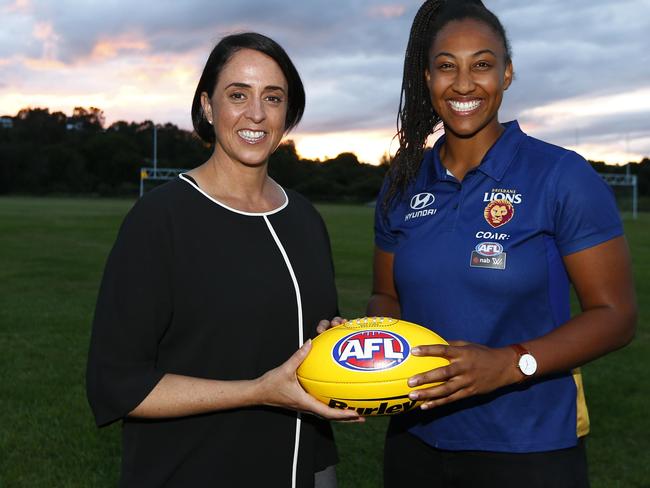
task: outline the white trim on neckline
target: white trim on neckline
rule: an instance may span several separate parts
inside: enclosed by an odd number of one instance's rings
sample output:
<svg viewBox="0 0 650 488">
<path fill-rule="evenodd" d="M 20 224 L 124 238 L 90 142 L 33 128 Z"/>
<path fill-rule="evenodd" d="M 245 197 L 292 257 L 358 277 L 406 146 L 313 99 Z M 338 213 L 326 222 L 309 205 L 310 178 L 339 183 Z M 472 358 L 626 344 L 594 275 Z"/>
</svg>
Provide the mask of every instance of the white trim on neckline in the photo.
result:
<svg viewBox="0 0 650 488">
<path fill-rule="evenodd" d="M 249 216 L 265 216 L 272 215 L 284 209 L 289 204 L 289 199 L 287 194 L 282 186 L 278 185 L 280 188 L 285 198 L 284 203 L 278 208 L 265 212 L 247 212 L 233 208 L 223 203 L 212 197 L 204 191 L 196 184 L 189 179 L 182 173 L 178 175 L 182 180 L 186 182 L 212 202 L 228 210 L 238 214 Z"/>
</svg>

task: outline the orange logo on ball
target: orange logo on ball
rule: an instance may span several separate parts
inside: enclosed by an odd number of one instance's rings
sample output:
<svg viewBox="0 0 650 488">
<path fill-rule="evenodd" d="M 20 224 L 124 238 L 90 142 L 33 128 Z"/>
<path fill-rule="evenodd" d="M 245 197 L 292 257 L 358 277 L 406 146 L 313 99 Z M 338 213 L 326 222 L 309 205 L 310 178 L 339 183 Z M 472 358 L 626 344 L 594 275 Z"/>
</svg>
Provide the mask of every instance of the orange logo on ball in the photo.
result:
<svg viewBox="0 0 650 488">
<path fill-rule="evenodd" d="M 494 228 L 502 226 L 511 220 L 514 214 L 514 208 L 510 202 L 506 200 L 493 200 L 485 207 L 484 216 L 487 222 Z"/>
</svg>

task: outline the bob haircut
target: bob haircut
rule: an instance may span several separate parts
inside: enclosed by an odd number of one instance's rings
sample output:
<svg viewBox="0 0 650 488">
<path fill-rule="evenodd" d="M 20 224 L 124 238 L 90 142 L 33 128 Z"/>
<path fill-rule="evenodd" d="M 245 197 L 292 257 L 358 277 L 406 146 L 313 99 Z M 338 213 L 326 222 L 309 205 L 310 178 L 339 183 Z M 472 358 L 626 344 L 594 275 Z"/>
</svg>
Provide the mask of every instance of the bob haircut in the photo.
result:
<svg viewBox="0 0 650 488">
<path fill-rule="evenodd" d="M 208 58 L 194 95 L 191 112 L 194 130 L 205 143 L 213 144 L 217 141 L 213 127 L 207 120 L 201 104 L 201 93 L 206 92 L 208 97 L 212 98 L 220 72 L 224 66 L 236 52 L 242 49 L 250 49 L 258 51 L 272 58 L 279 66 L 287 80 L 288 88 L 287 100 L 288 104 L 285 122 L 285 133 L 297 125 L 301 119 L 304 111 L 305 101 L 305 94 L 303 84 L 297 71 L 287 54 L 281 46 L 271 39 L 259 33 L 248 32 L 226 36 L 214 47 Z"/>
</svg>

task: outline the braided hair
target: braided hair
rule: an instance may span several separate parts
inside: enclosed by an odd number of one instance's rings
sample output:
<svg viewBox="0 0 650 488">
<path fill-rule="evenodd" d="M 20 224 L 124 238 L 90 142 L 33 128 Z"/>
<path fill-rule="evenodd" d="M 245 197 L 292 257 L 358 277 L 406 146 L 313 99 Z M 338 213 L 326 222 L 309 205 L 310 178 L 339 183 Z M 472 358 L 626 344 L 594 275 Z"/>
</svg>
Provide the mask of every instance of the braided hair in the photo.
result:
<svg viewBox="0 0 650 488">
<path fill-rule="evenodd" d="M 438 32 L 449 22 L 466 19 L 473 19 L 486 23 L 503 41 L 507 64 L 511 61 L 511 48 L 504 28 L 498 18 L 484 6 L 481 0 L 426 0 L 416 14 L 411 29 L 405 56 L 403 77 L 397 121 L 397 137 L 399 141 L 399 147 L 389 169 L 387 187 L 382 203 L 382 211 L 385 216 L 390 206 L 395 200 L 400 198 L 414 180 L 419 170 L 428 136 L 435 131 L 441 120 L 431 104 L 430 95 L 425 79 L 425 73 L 429 63 L 429 51 Z"/>
</svg>

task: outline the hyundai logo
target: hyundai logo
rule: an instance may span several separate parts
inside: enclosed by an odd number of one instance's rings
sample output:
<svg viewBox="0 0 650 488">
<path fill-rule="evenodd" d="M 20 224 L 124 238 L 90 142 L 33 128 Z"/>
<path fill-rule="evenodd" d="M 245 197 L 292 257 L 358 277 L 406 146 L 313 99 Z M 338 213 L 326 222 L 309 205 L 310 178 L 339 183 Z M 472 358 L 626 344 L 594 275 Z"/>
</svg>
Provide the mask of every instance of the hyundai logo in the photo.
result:
<svg viewBox="0 0 650 488">
<path fill-rule="evenodd" d="M 410 203 L 411 208 L 415 210 L 420 210 L 425 208 L 433 204 L 435 200 L 435 196 L 430 193 L 420 193 L 413 196 Z"/>
</svg>

